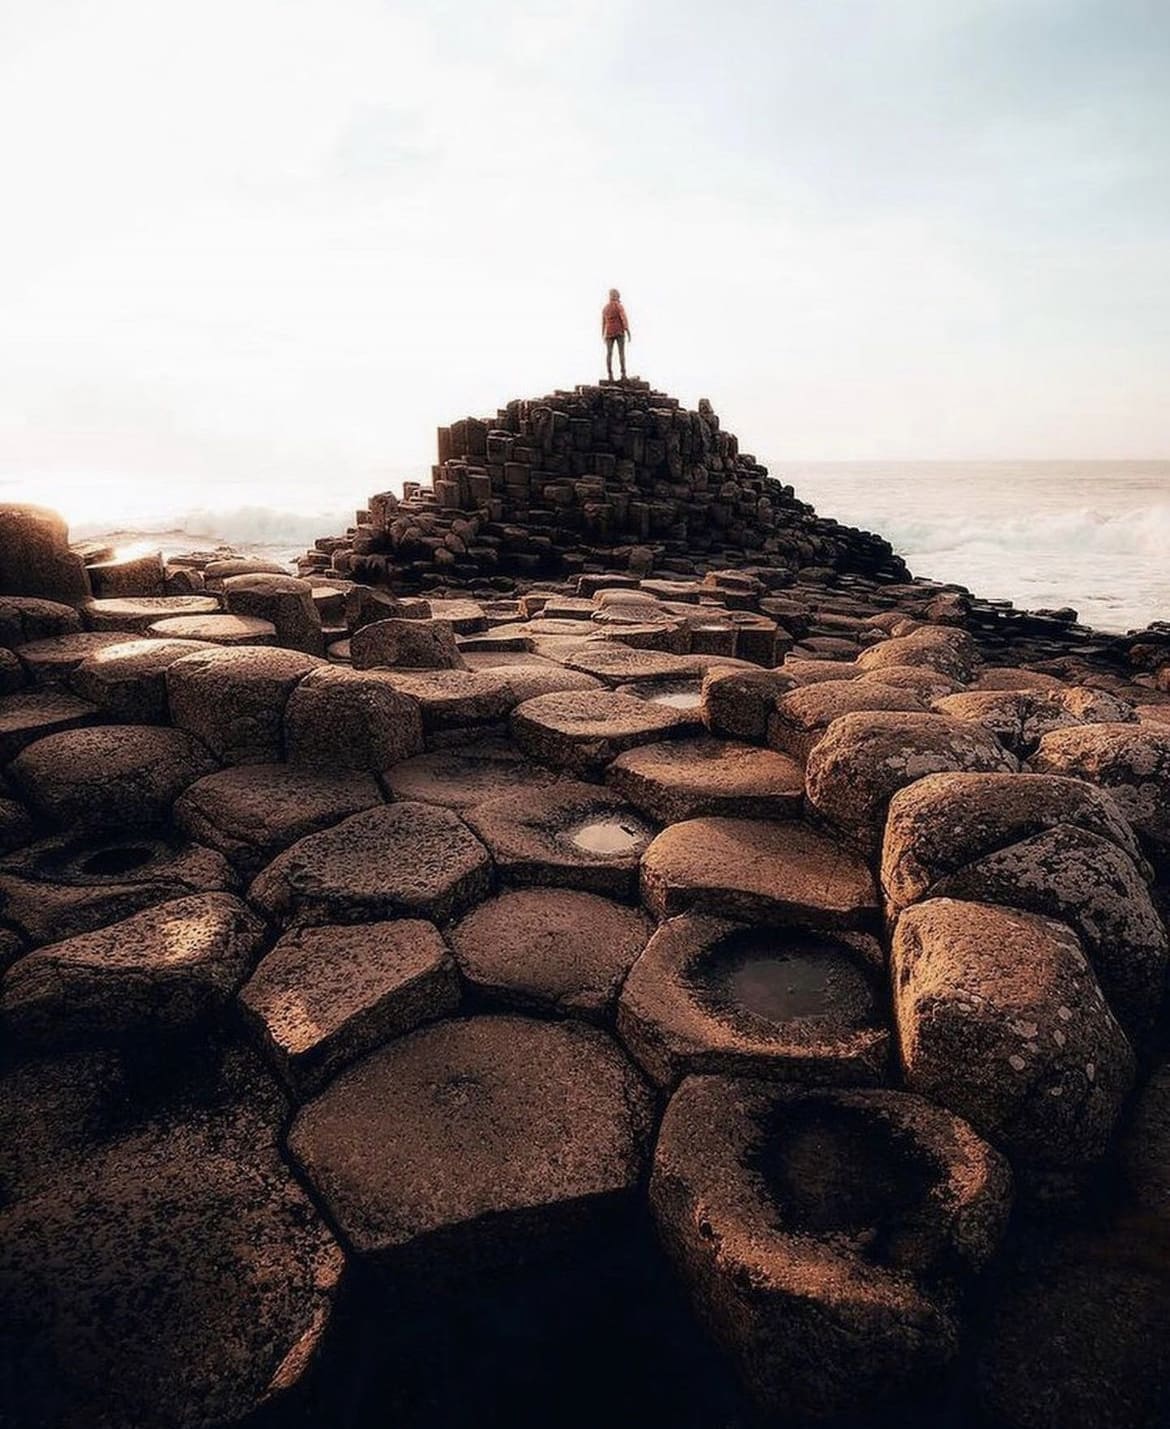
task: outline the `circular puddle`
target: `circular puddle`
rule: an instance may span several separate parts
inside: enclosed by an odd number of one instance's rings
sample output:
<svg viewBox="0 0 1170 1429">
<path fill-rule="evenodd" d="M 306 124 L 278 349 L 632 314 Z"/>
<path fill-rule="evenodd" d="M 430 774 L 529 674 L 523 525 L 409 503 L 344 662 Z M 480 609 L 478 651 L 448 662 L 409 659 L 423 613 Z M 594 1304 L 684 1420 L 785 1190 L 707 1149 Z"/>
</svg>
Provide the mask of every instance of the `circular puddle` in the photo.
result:
<svg viewBox="0 0 1170 1429">
<path fill-rule="evenodd" d="M 571 845 L 580 851 L 599 856 L 617 857 L 638 853 L 650 842 L 651 832 L 635 818 L 617 815 L 591 817 L 568 830 L 564 836 Z"/>
<path fill-rule="evenodd" d="M 843 945 L 813 934 L 786 934 L 783 930 L 753 929 L 732 933 L 710 948 L 691 968 L 687 979 L 702 1002 L 719 1015 L 762 1020 L 775 1025 L 793 1020 L 830 1018 L 841 1026 L 862 1026 L 873 1020 L 874 998 L 871 980 Z"/>
</svg>

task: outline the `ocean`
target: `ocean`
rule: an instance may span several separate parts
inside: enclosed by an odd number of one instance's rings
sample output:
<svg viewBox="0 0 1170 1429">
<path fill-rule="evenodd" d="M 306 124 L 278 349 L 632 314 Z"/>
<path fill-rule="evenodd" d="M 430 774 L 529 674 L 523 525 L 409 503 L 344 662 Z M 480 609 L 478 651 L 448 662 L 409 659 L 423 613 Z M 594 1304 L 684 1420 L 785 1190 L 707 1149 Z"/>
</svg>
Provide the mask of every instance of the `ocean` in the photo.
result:
<svg viewBox="0 0 1170 1429">
<path fill-rule="evenodd" d="M 768 467 L 825 515 L 887 536 L 917 575 L 964 585 L 983 597 L 1010 599 L 1023 608 L 1074 607 L 1084 622 L 1104 631 L 1121 632 L 1170 618 L 1170 462 L 1014 462 L 812 463 L 775 460 Z M 418 473 L 384 471 L 360 482 L 330 478 L 273 485 L 262 481 L 122 481 L 82 476 L 30 478 L 0 477 L 0 499 L 35 500 L 58 508 L 70 519 L 73 537 L 109 539 L 123 549 L 155 541 L 171 550 L 225 544 L 291 559 L 317 536 L 342 532 L 372 490 L 400 488 L 402 477 Z"/>
</svg>

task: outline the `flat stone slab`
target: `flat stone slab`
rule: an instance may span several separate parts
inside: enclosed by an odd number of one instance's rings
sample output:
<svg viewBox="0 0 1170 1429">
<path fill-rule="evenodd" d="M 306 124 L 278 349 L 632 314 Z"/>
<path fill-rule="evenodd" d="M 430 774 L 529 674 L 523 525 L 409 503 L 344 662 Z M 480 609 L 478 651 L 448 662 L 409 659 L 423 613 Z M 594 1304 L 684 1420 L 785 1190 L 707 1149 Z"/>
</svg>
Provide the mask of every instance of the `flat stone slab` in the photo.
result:
<svg viewBox="0 0 1170 1429">
<path fill-rule="evenodd" d="M 269 648 L 219 648 L 186 656 L 168 667 L 166 677 L 168 700 L 174 724 L 199 738 L 221 762 L 226 764 L 271 763 L 281 761 L 284 752 L 283 717 L 286 702 L 299 681 L 323 663 L 314 657 L 290 650 Z"/>
<path fill-rule="evenodd" d="M 355 1253 L 388 1262 L 468 1270 L 540 1254 L 550 1240 L 596 1220 L 636 1193 L 652 1127 L 652 1100 L 638 1074 L 607 1034 L 572 1021 L 554 1022 L 507 1016 L 483 1016 L 425 1027 L 365 1058 L 337 1078 L 296 1116 L 288 1147 Z"/>
<path fill-rule="evenodd" d="M 169 820 L 174 800 L 193 782 L 216 768 L 216 762 L 197 740 L 180 730 L 152 725 L 121 725 L 74 729 L 51 734 L 27 746 L 9 766 L 9 775 L 25 803 L 47 826 L 83 834 L 158 828 Z"/>
<path fill-rule="evenodd" d="M 74 693 L 97 706 L 108 718 L 131 724 L 166 723 L 169 716 L 165 676 L 167 668 L 182 656 L 213 647 L 206 641 L 146 638 L 130 639 L 104 648 L 91 655 L 70 673 L 68 683 Z"/>
<path fill-rule="evenodd" d="M 589 893 L 572 890 L 534 888 L 506 892 L 475 909 L 451 930 L 450 940 L 463 975 L 478 995 L 493 1004 L 521 1011 L 540 1011 L 602 1020 L 611 1015 L 622 982 L 652 933 L 652 925 L 641 912 Z"/>
<path fill-rule="evenodd" d="M 877 891 L 866 863 L 856 853 L 798 821 L 775 822 L 705 817 L 673 824 L 658 835 L 642 856 L 641 885 L 644 902 L 660 918 L 694 910 L 754 922 L 832 929 L 862 927 L 874 919 L 878 905 Z"/>
<path fill-rule="evenodd" d="M 694 675 L 692 663 L 683 655 L 674 655 L 658 650 L 635 649 L 615 642 L 591 643 L 568 656 L 564 663 L 569 667 L 594 676 L 613 686 L 637 680 L 666 679 L 684 679 Z"/>
<path fill-rule="evenodd" d="M 214 850 L 149 833 L 125 833 L 84 838 L 68 835 L 48 839 L 22 848 L 0 861 L 0 918 L 18 927 L 32 945 L 54 942 L 113 923 L 149 906 L 189 894 L 235 890 L 239 882 L 225 858 Z"/>
<path fill-rule="evenodd" d="M 703 737 L 642 746 L 620 755 L 606 770 L 606 782 L 637 808 L 661 824 L 671 823 L 706 815 L 760 819 L 798 817 L 804 802 L 804 777 L 800 764 L 786 755 L 748 745 Z"/>
<path fill-rule="evenodd" d="M 123 921 L 31 952 L 10 967 L 0 988 L 0 1005 L 9 1034 L 26 1044 L 53 1045 L 118 1038 L 147 1029 L 159 1031 L 186 1027 L 221 1010 L 245 977 L 264 935 L 263 923 L 237 898 L 224 892 L 184 897 L 148 908 Z"/>
<path fill-rule="evenodd" d="M 512 884 L 568 887 L 629 898 L 637 887 L 639 858 L 653 837 L 653 828 L 616 793 L 594 785 L 565 780 L 547 789 L 530 790 L 488 801 L 466 812 L 468 822 L 491 851 L 499 876 Z"/>
<path fill-rule="evenodd" d="M 501 796 L 526 790 L 545 789 L 556 783 L 559 776 L 544 766 L 527 760 L 511 742 L 503 739 L 486 738 L 456 748 L 423 754 L 397 764 L 383 775 L 384 786 L 396 798 L 434 804 L 461 811 Z"/>
<path fill-rule="evenodd" d="M 299 929 L 285 934 L 262 960 L 240 994 L 240 1003 L 263 1043 L 266 1053 L 287 1085 L 302 1098 L 320 1089 L 339 1068 L 422 1023 L 454 1012 L 461 996 L 456 964 L 433 924 L 412 918 L 351 926 L 331 926 Z"/>
<path fill-rule="evenodd" d="M 722 1072 L 775 1077 L 804 1084 L 871 1084 L 883 1080 L 889 1063 L 890 1037 L 881 1014 L 885 959 L 879 943 L 870 935 L 844 932 L 829 935 L 798 930 L 755 927 L 705 916 L 683 915 L 663 923 L 633 966 L 623 988 L 618 1011 L 618 1034 L 645 1071 L 660 1086 L 671 1086 L 689 1072 Z"/>
<path fill-rule="evenodd" d="M 88 602 L 83 608 L 83 616 L 89 628 L 95 630 L 144 631 L 156 622 L 167 619 L 213 615 L 221 611 L 220 602 L 213 596 L 189 595 L 173 595 L 99 599 Z"/>
<path fill-rule="evenodd" d="M 274 646 L 277 642 L 276 626 L 270 621 L 256 617 L 229 614 L 207 614 L 209 615 L 174 616 L 154 621 L 146 629 L 146 634 L 169 639 L 191 639 L 218 645 L 230 646 L 239 645 Z"/>
<path fill-rule="evenodd" d="M 62 690 L 46 689 L 20 692 L 0 697 L 0 765 L 7 763 L 29 744 L 52 733 L 96 723 L 102 716 L 98 707 Z"/>
<path fill-rule="evenodd" d="M 370 774 L 344 770 L 334 772 L 285 764 L 252 764 L 216 771 L 190 785 L 174 804 L 174 822 L 194 840 L 222 853 L 246 876 L 252 877 L 290 845 L 343 819 L 384 802 L 377 780 Z"/>
<path fill-rule="evenodd" d="M 38 685 L 65 684 L 72 671 L 93 654 L 124 643 L 125 636 L 111 631 L 84 631 L 47 638 L 17 647 L 16 652 L 24 667 L 31 683 Z"/>
<path fill-rule="evenodd" d="M 597 777 L 618 754 L 638 745 L 652 743 L 688 726 L 688 714 L 643 700 L 606 691 L 587 691 L 540 696 L 517 707 L 512 716 L 512 733 L 519 746 L 534 759 L 579 777 Z"/>
<path fill-rule="evenodd" d="M 86 1142 L 84 1156 L 54 1157 L 50 1173 L 0 1212 L 0 1273 L 7 1309 L 0 1327 L 0 1420 L 12 1424 L 189 1426 L 238 1423 L 300 1380 L 324 1337 L 344 1266 L 341 1250 L 281 1157 L 276 1138 L 284 1107 L 261 1094 L 213 1086 L 205 1106 L 167 1110 L 93 1145 L 88 1125 L 64 1116 L 55 1131 L 62 1146 Z"/>
<path fill-rule="evenodd" d="M 661 1239 L 701 1318 L 727 1352 L 759 1410 L 774 1423 L 842 1421 L 863 1405 L 873 1412 L 937 1376 L 958 1349 L 958 1329 L 952 1309 L 956 1281 L 986 1264 L 1001 1237 L 1010 1208 L 1011 1182 L 1005 1162 L 962 1121 L 917 1097 L 883 1090 L 807 1090 L 747 1077 L 693 1076 L 685 1080 L 667 1107 L 655 1153 L 649 1196 Z"/>
<path fill-rule="evenodd" d="M 402 802 L 351 816 L 328 829 L 303 839 L 275 859 L 252 883 L 248 898 L 276 921 L 303 925 L 364 922 L 401 915 L 426 917 L 440 925 L 480 900 L 489 890 L 492 873 L 488 850 L 452 811 L 420 803 Z"/>
</svg>

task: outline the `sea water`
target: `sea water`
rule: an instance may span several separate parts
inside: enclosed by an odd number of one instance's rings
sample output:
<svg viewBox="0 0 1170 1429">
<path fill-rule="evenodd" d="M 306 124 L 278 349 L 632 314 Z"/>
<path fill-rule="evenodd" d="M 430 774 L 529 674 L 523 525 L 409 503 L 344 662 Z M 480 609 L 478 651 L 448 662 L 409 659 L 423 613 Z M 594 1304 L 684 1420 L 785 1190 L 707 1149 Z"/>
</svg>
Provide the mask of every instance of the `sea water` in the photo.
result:
<svg viewBox="0 0 1170 1429">
<path fill-rule="evenodd" d="M 1022 608 L 1074 607 L 1084 622 L 1105 631 L 1126 631 L 1170 616 L 1170 462 L 1018 462 L 806 463 L 764 458 L 770 470 L 824 515 L 884 534 L 917 575 L 965 585 L 981 596 L 1011 600 Z M 181 481 L 167 476 L 126 481 L 79 474 L 38 478 L 0 475 L 0 500 L 30 500 L 57 507 L 70 520 L 73 537 L 108 539 L 123 549 L 152 538 L 170 550 L 227 544 L 289 560 L 320 535 L 343 533 L 372 490 L 400 490 L 403 477 L 430 475 L 399 470 L 370 473 L 369 477 L 274 483 L 270 480 Z"/>
</svg>

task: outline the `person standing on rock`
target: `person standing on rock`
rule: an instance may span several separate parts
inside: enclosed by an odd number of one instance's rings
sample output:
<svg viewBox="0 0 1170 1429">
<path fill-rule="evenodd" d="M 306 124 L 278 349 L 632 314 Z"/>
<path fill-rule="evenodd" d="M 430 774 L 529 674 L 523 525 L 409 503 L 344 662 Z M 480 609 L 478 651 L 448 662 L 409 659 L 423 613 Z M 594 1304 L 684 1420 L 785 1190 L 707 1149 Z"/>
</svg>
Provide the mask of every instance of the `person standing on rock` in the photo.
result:
<svg viewBox="0 0 1170 1429">
<path fill-rule="evenodd" d="M 609 300 L 602 310 L 602 332 L 606 345 L 606 356 L 608 379 L 613 381 L 613 350 L 616 342 L 618 350 L 622 382 L 626 380 L 625 346 L 630 337 L 628 320 L 617 289 L 612 287 L 609 291 Z"/>
</svg>

